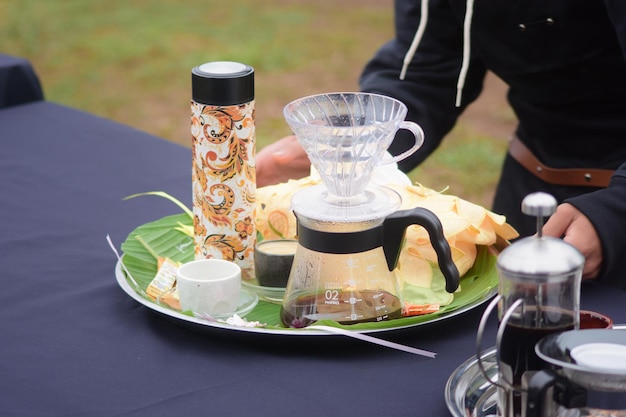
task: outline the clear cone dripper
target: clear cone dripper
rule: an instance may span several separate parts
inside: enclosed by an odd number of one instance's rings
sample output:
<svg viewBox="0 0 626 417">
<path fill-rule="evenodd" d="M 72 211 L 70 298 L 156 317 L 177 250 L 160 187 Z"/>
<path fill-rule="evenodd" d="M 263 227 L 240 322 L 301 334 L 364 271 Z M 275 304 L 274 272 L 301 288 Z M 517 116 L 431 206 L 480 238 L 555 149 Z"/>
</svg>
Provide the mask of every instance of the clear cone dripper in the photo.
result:
<svg viewBox="0 0 626 417">
<path fill-rule="evenodd" d="M 289 103 L 284 110 L 285 119 L 298 138 L 313 165 L 317 170 L 330 195 L 347 199 L 362 195 L 370 181 L 373 170 L 378 165 L 395 162 L 407 157 L 416 151 L 423 143 L 423 133 L 420 127 L 415 123 L 404 121 L 407 111 L 406 106 L 399 101 L 386 96 L 364 93 L 330 93 L 305 97 Z M 383 160 L 396 132 L 400 128 L 411 130 L 416 138 L 414 146 L 400 155 Z"/>
</svg>

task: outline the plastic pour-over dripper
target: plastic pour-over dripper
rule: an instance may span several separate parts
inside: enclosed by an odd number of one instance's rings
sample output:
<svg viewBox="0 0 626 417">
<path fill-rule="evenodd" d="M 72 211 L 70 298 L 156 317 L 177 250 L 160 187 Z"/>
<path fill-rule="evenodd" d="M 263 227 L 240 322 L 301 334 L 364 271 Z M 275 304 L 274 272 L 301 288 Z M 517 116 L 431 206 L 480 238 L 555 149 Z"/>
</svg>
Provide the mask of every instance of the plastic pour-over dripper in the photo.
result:
<svg viewBox="0 0 626 417">
<path fill-rule="evenodd" d="M 423 132 L 417 124 L 403 120 L 408 112 L 406 106 L 401 102 L 386 96 L 363 93 L 332 93 L 305 97 L 289 103 L 284 110 L 285 119 L 298 138 L 312 163 L 319 173 L 324 184 L 330 194 L 340 197 L 353 197 L 362 194 L 369 183 L 374 168 L 381 163 L 390 163 L 399 161 L 414 153 L 423 144 Z M 416 142 L 412 147 L 401 154 L 383 161 L 387 149 L 390 145 L 398 129 L 408 129 L 416 136 Z"/>
</svg>

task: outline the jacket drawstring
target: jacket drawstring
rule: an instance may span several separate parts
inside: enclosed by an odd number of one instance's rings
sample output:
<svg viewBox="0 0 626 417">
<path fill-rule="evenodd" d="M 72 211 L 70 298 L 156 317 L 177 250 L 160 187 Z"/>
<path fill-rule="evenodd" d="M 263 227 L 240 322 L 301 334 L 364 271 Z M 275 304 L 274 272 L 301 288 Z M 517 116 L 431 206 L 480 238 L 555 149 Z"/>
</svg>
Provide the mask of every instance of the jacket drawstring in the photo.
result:
<svg viewBox="0 0 626 417">
<path fill-rule="evenodd" d="M 462 64 L 457 83 L 457 89 L 455 106 L 460 108 L 462 97 L 462 92 L 469 67 L 471 49 L 470 38 L 473 13 L 474 0 L 467 0 L 466 5 L 466 11 L 463 28 L 463 55 Z M 404 57 L 403 64 L 399 78 L 400 80 L 404 80 L 410 63 L 413 59 L 425 31 L 428 19 L 428 0 L 422 0 L 421 5 L 421 19 L 414 37 L 409 49 Z"/>
<path fill-rule="evenodd" d="M 399 79 L 404 81 L 408 67 L 416 52 L 425 31 L 428 19 L 428 0 L 422 0 L 421 5 L 421 19 L 417 29 L 416 33 L 409 49 L 406 54 L 404 58 L 402 69 L 400 75 Z"/>
<path fill-rule="evenodd" d="M 463 35 L 463 57 L 462 64 L 457 83 L 457 92 L 455 106 L 460 108 L 462 97 L 462 92 L 465 82 L 469 66 L 471 47 L 470 38 L 473 13 L 474 0 L 467 0 L 466 7 L 466 12 L 464 20 Z"/>
</svg>

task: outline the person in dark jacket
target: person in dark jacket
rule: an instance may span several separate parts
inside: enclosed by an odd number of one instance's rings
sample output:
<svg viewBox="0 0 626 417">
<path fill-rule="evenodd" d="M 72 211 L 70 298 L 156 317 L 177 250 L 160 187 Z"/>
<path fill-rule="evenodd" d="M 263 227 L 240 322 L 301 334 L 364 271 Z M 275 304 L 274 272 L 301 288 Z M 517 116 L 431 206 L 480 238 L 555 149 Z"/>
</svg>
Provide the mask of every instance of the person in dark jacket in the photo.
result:
<svg viewBox="0 0 626 417">
<path fill-rule="evenodd" d="M 395 38 L 383 46 L 365 67 L 360 80 L 360 88 L 364 91 L 391 96 L 405 103 L 409 109 L 408 119 L 417 122 L 425 131 L 425 143 L 417 152 L 399 164 L 400 169 L 409 172 L 433 152 L 467 106 L 480 95 L 486 71 L 492 71 L 509 86 L 508 100 L 519 121 L 504 162 L 492 209 L 501 214 L 524 236 L 535 233 L 535 219 L 520 213 L 521 201 L 529 193 L 539 191 L 550 193 L 561 203 L 543 229 L 547 235 L 561 237 L 579 249 L 586 258 L 583 278 L 597 278 L 626 290 L 626 0 L 507 0 L 397 0 L 395 4 Z M 307 175 L 308 162 L 292 136 L 269 146 L 257 154 L 257 176 L 259 185 Z M 396 155 L 409 147 L 412 139 L 400 130 L 389 150 Z"/>
</svg>

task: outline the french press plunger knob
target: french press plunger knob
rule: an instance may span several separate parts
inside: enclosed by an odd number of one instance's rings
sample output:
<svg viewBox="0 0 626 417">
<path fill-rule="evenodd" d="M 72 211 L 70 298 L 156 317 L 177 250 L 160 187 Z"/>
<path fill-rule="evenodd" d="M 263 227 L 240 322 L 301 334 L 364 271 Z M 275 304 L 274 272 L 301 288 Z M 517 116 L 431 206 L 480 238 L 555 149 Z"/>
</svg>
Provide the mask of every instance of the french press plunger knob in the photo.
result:
<svg viewBox="0 0 626 417">
<path fill-rule="evenodd" d="M 548 217 L 556 211 L 557 201 L 551 194 L 540 192 L 527 195 L 522 202 L 522 212 L 525 214 L 536 217 L 537 225 L 537 233 L 538 237 L 542 237 L 542 230 L 544 218 Z"/>
</svg>

